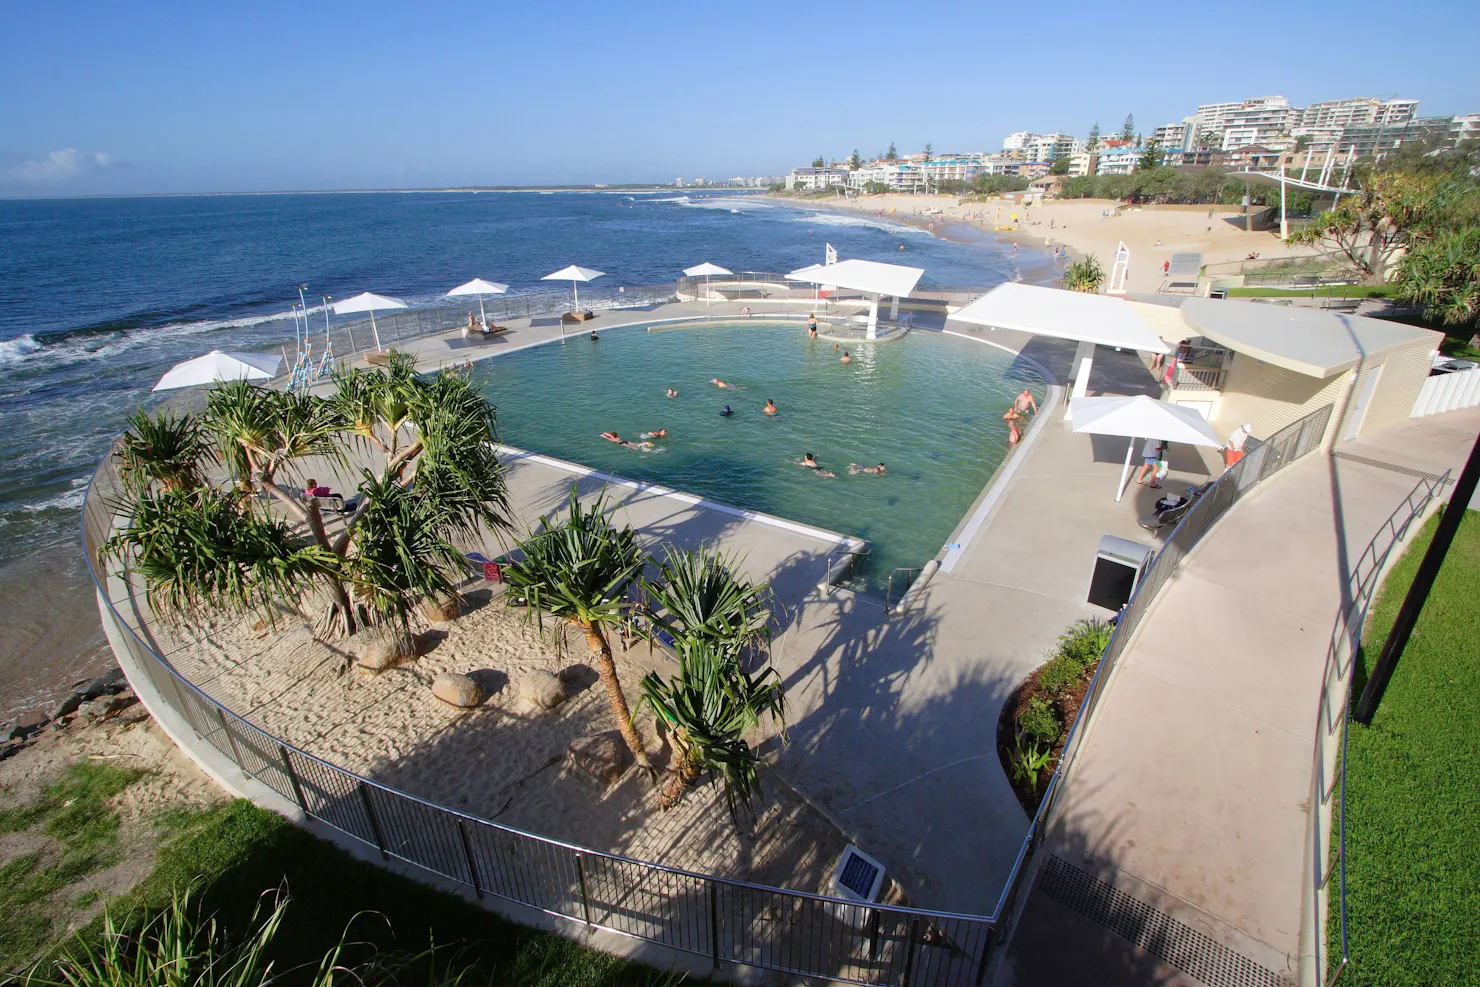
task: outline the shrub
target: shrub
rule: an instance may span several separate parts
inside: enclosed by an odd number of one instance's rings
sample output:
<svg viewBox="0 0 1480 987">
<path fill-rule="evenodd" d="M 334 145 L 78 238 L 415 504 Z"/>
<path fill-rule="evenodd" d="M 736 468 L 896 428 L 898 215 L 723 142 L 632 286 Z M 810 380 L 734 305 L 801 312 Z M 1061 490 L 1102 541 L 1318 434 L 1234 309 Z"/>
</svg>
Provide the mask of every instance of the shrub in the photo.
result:
<svg viewBox="0 0 1480 987">
<path fill-rule="evenodd" d="M 1030 742 L 1026 748 L 1020 741 L 1015 747 L 1011 755 L 1011 768 L 1014 780 L 1032 790 L 1036 790 L 1040 773 L 1047 765 L 1051 757 L 1051 749 Z"/>
<path fill-rule="evenodd" d="M 1045 664 L 1039 674 L 1039 686 L 1045 692 L 1051 695 L 1057 695 L 1067 691 L 1082 680 L 1084 673 L 1084 667 L 1074 660 L 1061 655 L 1056 655 Z"/>
<path fill-rule="evenodd" d="M 1087 670 L 1094 667 L 1102 655 L 1109 642 L 1111 631 L 1109 623 L 1093 618 L 1086 618 L 1078 621 L 1062 634 L 1058 640 L 1058 655 L 1078 663 L 1081 668 Z"/>
<path fill-rule="evenodd" d="M 1063 725 L 1053 705 L 1046 699 L 1040 696 L 1033 696 L 1017 717 L 1017 733 L 1020 738 L 1052 745 L 1058 741 Z"/>
</svg>

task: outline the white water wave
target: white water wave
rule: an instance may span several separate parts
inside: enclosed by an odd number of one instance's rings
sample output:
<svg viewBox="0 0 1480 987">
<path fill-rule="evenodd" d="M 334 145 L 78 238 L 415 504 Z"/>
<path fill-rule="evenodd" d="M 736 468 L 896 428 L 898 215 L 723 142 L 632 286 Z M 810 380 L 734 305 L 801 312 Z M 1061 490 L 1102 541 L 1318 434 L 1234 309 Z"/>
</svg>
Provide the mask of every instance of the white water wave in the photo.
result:
<svg viewBox="0 0 1480 987">
<path fill-rule="evenodd" d="M 27 334 L 13 339 L 0 342 L 0 366 L 14 364 L 42 350 L 42 344 L 31 334 Z"/>
<path fill-rule="evenodd" d="M 892 235 L 909 234 L 932 236 L 931 231 L 905 224 L 890 222 L 876 218 L 834 213 L 813 213 L 803 216 L 791 217 L 791 221 L 815 225 L 858 228 L 863 227 L 877 229 Z"/>
<path fill-rule="evenodd" d="M 89 477 L 71 479 L 71 489 L 40 500 L 20 505 L 11 510 L 16 513 L 34 514 L 49 510 L 76 510 L 82 507 L 86 497 Z"/>
</svg>

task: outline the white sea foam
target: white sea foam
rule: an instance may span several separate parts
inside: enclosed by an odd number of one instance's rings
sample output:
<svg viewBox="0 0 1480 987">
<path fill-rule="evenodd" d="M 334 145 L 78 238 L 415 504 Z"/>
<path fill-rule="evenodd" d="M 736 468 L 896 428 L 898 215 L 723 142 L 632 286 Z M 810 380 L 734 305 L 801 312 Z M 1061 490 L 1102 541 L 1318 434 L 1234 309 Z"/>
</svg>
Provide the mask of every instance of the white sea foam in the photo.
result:
<svg viewBox="0 0 1480 987">
<path fill-rule="evenodd" d="M 929 230 L 907 225 L 861 216 L 831 213 L 812 213 L 804 216 L 791 217 L 791 221 L 815 225 L 842 227 L 864 227 L 877 229 L 893 235 L 912 234 L 928 236 L 932 235 Z"/>
<path fill-rule="evenodd" d="M 71 479 L 71 489 L 40 500 L 18 506 L 13 510 L 24 513 L 38 513 L 49 510 L 73 510 L 81 508 L 85 500 L 89 481 L 87 477 Z"/>
<path fill-rule="evenodd" d="M 13 339 L 0 342 L 0 366 L 15 364 L 42 350 L 42 345 L 33 335 L 29 333 Z"/>
</svg>

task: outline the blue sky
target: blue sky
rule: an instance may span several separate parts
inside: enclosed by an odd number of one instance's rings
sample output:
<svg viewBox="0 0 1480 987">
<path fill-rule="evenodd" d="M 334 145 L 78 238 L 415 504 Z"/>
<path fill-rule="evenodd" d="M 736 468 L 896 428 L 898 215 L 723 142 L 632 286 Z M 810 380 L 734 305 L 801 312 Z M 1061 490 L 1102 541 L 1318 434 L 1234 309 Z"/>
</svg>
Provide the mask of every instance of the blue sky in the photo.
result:
<svg viewBox="0 0 1480 987">
<path fill-rule="evenodd" d="M 1423 115 L 1480 112 L 1480 75 L 1474 64 L 1480 5 L 1473 2 L 1294 4 L 1065 3 L 1048 5 L 850 3 L 832 7 L 801 4 L 425 3 L 102 3 L 12 0 L 0 7 L 0 196 L 632 181 L 781 173 L 818 155 L 874 154 L 894 141 L 901 150 L 994 150 L 1010 130 L 1117 128 L 1129 111 L 1145 131 L 1192 112 L 1199 103 L 1279 93 L 1296 103 L 1377 93 L 1419 98 Z"/>
</svg>

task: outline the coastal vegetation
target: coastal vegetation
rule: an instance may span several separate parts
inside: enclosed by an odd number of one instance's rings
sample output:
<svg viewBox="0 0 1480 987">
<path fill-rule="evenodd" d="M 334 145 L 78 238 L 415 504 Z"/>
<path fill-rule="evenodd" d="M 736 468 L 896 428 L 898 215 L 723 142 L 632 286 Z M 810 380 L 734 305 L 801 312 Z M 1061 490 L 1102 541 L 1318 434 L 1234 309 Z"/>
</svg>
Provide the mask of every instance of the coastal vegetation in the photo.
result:
<svg viewBox="0 0 1480 987">
<path fill-rule="evenodd" d="M 1104 285 L 1106 274 L 1101 264 L 1095 256 L 1089 255 L 1082 260 L 1073 262 L 1067 265 L 1061 278 L 1061 285 L 1068 290 L 1089 293 L 1098 293 Z"/>
<path fill-rule="evenodd" d="M 1004 706 L 998 726 L 998 751 L 1002 764 L 1025 811 L 1032 816 L 1042 799 L 1092 679 L 1110 639 L 1112 628 L 1105 622 L 1093 619 L 1080 619 L 1061 634 L 1046 661 L 1011 694 Z"/>
<path fill-rule="evenodd" d="M 503 475 L 489 444 L 496 435 L 496 410 L 457 373 L 418 376 L 410 359 L 393 354 L 381 370 L 341 372 L 327 398 L 262 388 L 238 380 L 212 388 L 202 416 L 136 415 L 117 452 L 126 487 L 128 523 L 103 549 L 143 578 L 148 602 L 158 616 L 176 619 L 208 608 L 256 614 L 269 624 L 283 612 L 316 611 L 321 634 L 352 634 L 365 627 L 406 626 L 410 608 L 422 601 L 454 601 L 463 563 L 454 540 L 508 525 Z M 361 478 L 355 498 L 339 498 L 330 518 L 324 508 L 334 502 L 299 486 L 312 462 L 356 470 Z M 227 483 L 213 484 L 208 475 L 216 465 L 227 470 Z"/>
<path fill-rule="evenodd" d="M 1473 984 L 1477 978 L 1471 952 L 1480 932 L 1480 860 L 1473 851 L 1474 834 L 1480 827 L 1480 785 L 1470 767 L 1480 760 L 1480 738 L 1473 727 L 1480 717 L 1480 668 L 1474 660 L 1474 587 L 1480 583 L 1480 513 L 1467 510 L 1410 639 L 1369 725 L 1349 720 L 1346 750 L 1345 819 L 1347 903 L 1351 964 L 1342 978 L 1357 985 Z M 1380 652 L 1439 521 L 1434 517 L 1424 526 L 1388 576 L 1370 615 L 1351 695 L 1359 696 L 1365 683 L 1366 663 Z M 1331 957 L 1341 957 L 1340 918 L 1333 889 L 1329 937 Z"/>
<path fill-rule="evenodd" d="M 1166 204 L 1237 204 L 1247 190 L 1243 181 L 1218 168 L 1171 167 L 1158 164 L 1124 175 L 1082 176 L 1064 178 L 1057 192 L 1058 199 L 1103 198 L 1135 203 Z M 1253 185 L 1247 189 L 1253 205 L 1279 205 L 1279 189 Z M 1292 192 L 1287 197 L 1287 209 L 1294 214 L 1304 214 L 1314 203 L 1309 194 Z"/>
</svg>

